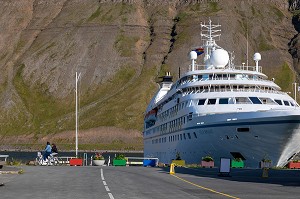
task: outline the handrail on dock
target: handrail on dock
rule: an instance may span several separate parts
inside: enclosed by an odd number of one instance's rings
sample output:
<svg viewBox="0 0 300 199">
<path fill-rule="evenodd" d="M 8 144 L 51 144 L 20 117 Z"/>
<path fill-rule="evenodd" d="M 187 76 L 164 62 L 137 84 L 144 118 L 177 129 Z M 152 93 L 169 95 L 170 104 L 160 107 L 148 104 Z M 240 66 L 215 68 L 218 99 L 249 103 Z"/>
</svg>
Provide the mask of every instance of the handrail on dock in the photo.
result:
<svg viewBox="0 0 300 199">
<path fill-rule="evenodd" d="M 73 158 L 74 158 L 76 157 L 68 156 L 58 156 L 58 160 L 60 164 L 69 164 L 69 160 Z"/>
<path fill-rule="evenodd" d="M 6 162 L 8 157 L 10 156 L 8 155 L 0 155 L 0 158 L 4 158 L 5 163 Z"/>
<path fill-rule="evenodd" d="M 159 159 L 158 158 L 154 158 L 140 157 L 125 157 L 127 161 L 126 162 L 127 165 L 143 165 L 143 162 L 135 161 L 129 161 L 129 159 L 134 160 L 155 160 L 156 167 L 158 164 Z"/>
</svg>

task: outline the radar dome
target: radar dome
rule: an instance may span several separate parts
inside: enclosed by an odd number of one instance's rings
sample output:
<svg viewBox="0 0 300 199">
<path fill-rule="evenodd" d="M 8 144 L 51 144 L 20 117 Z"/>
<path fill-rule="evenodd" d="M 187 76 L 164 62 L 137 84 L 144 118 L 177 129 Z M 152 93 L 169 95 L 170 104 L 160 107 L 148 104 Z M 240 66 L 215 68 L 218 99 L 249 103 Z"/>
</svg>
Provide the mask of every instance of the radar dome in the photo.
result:
<svg viewBox="0 0 300 199">
<path fill-rule="evenodd" d="M 190 59 L 192 60 L 196 60 L 197 58 L 197 53 L 195 51 L 191 51 L 190 54 Z"/>
<path fill-rule="evenodd" d="M 213 51 L 211 55 L 210 62 L 213 66 L 218 67 L 216 68 L 224 67 L 228 64 L 229 60 L 229 55 L 227 51 L 223 49 L 218 49 L 214 51 Z"/>
<path fill-rule="evenodd" d="M 255 53 L 253 57 L 254 61 L 260 61 L 261 59 L 261 54 L 259 53 Z"/>
</svg>

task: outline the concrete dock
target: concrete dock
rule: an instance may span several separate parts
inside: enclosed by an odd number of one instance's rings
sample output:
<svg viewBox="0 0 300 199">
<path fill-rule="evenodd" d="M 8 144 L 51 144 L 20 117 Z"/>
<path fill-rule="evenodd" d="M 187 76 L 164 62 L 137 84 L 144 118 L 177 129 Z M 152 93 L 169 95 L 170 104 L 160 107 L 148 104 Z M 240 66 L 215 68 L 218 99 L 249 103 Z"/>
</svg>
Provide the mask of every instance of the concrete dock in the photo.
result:
<svg viewBox="0 0 300 199">
<path fill-rule="evenodd" d="M 184 198 L 188 199 L 199 198 L 276 198 L 300 198 L 300 170 L 270 170 L 268 174 L 268 178 L 262 178 L 262 170 L 256 169 L 232 169 L 230 173 L 231 177 L 222 177 L 218 176 L 218 169 L 188 168 L 175 167 L 175 175 L 169 175 L 169 168 L 152 168 L 135 166 L 129 167 L 98 167 L 94 166 L 82 167 L 58 166 L 24 166 L 20 168 L 25 172 L 22 174 L 0 174 L 0 182 L 4 183 L 4 186 L 0 186 L 0 199 L 10 199 L 23 198 L 27 199 L 54 198 L 78 199 L 87 198 L 120 199 L 156 199 L 170 198 L 175 199 Z"/>
</svg>

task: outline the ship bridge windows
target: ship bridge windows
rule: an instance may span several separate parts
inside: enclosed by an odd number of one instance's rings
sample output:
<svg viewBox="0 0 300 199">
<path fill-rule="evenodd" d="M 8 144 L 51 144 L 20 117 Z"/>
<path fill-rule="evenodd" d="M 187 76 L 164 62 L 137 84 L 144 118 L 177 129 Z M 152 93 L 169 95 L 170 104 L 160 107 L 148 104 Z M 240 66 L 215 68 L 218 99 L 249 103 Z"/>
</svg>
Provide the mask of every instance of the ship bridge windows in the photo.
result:
<svg viewBox="0 0 300 199">
<path fill-rule="evenodd" d="M 275 101 L 269 98 L 259 98 L 259 99 L 262 103 L 263 104 L 273 105 L 277 105 L 277 103 L 273 102 Z"/>
<path fill-rule="evenodd" d="M 204 105 L 206 100 L 207 99 L 199 99 L 198 104 L 199 105 Z"/>
<path fill-rule="evenodd" d="M 283 105 L 281 100 L 275 99 L 275 102 L 279 105 Z"/>
<path fill-rule="evenodd" d="M 216 104 L 216 99 L 208 99 L 207 105 L 212 105 Z"/>
<path fill-rule="evenodd" d="M 289 106 L 290 106 L 289 102 L 284 100 L 283 103 L 284 101 L 284 105 Z"/>
<path fill-rule="evenodd" d="M 256 97 L 249 97 L 253 104 L 262 104 L 262 102 Z"/>
<path fill-rule="evenodd" d="M 220 98 L 219 100 L 219 104 L 228 104 L 229 102 L 229 98 Z"/>
<path fill-rule="evenodd" d="M 250 102 L 249 98 L 245 97 L 237 97 L 235 98 L 236 104 L 251 104 L 251 100 Z"/>
</svg>

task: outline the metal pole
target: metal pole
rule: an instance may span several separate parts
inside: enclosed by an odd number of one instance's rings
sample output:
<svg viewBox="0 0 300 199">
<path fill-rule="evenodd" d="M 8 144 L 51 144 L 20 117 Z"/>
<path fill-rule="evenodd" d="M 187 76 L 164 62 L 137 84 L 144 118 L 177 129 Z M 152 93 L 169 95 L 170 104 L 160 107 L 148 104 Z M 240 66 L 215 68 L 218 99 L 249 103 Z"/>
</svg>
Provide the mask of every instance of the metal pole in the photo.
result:
<svg viewBox="0 0 300 199">
<path fill-rule="evenodd" d="M 76 96 L 76 114 L 75 112 L 76 118 L 76 159 L 78 156 L 78 81 L 80 77 L 80 73 L 79 72 L 79 76 L 77 72 L 76 73 L 76 86 L 75 90 Z"/>
<path fill-rule="evenodd" d="M 76 87 L 75 91 L 76 95 L 76 148 L 75 146 L 76 152 L 76 159 L 78 155 L 78 115 L 77 117 L 78 113 L 78 104 L 77 106 L 78 101 L 78 97 L 77 93 L 78 85 L 77 86 L 78 81 L 77 80 L 78 80 L 77 75 L 77 71 L 76 73 Z"/>
<path fill-rule="evenodd" d="M 294 84 L 294 100 L 297 101 L 296 99 L 297 87 L 297 83 L 296 82 L 292 84 Z"/>
</svg>

